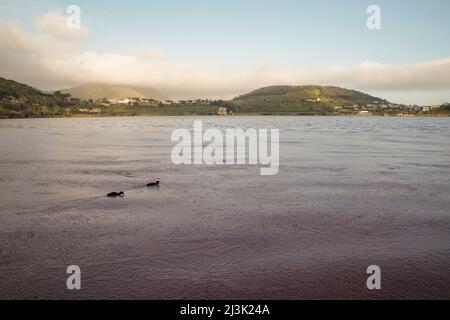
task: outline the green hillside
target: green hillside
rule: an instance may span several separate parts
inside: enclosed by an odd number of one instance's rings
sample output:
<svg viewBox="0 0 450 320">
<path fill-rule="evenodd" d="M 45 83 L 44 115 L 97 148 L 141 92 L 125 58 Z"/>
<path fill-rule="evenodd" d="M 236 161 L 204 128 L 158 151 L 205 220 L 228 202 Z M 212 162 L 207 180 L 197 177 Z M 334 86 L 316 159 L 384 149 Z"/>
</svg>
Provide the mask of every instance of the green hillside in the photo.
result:
<svg viewBox="0 0 450 320">
<path fill-rule="evenodd" d="M 0 77 L 0 99 L 7 96 L 15 98 L 37 99 L 41 98 L 45 96 L 41 91 L 35 89 L 30 86 L 23 84 L 17 82 L 12 80 L 8 80 Z"/>
<path fill-rule="evenodd" d="M 29 86 L 12 80 L 8 80 L 0 77 L 0 118 L 19 118 L 36 115 L 42 115 L 40 107 L 42 105 L 48 105 L 50 95 L 46 95 L 40 91 Z"/>
<path fill-rule="evenodd" d="M 358 104 L 359 105 L 365 105 L 385 101 L 361 92 L 330 86 L 272 86 L 259 89 L 235 98 L 231 102 L 236 113 L 256 113 L 279 114 L 327 114 L 333 112 L 335 107 L 341 107 Z"/>
</svg>

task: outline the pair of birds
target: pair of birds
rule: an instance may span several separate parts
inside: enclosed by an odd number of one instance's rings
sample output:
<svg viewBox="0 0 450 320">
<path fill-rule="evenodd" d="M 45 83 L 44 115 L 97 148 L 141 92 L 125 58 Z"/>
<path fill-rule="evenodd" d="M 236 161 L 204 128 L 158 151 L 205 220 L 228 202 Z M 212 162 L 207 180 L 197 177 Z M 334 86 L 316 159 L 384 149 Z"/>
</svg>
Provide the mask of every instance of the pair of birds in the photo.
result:
<svg viewBox="0 0 450 320">
<path fill-rule="evenodd" d="M 112 192 L 107 194 L 107 197 L 124 197 L 125 195 L 126 194 L 122 191 L 118 192 Z M 159 181 L 155 181 L 157 182 L 148 183 L 147 186 L 148 187 L 154 187 L 159 186 Z"/>
</svg>

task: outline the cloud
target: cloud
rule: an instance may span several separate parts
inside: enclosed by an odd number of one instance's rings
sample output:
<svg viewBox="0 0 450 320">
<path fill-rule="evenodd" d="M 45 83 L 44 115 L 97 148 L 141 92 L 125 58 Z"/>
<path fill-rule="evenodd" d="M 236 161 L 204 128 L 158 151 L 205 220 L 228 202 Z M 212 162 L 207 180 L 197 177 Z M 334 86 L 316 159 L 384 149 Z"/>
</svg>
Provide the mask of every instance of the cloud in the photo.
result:
<svg viewBox="0 0 450 320">
<path fill-rule="evenodd" d="M 166 53 L 162 50 L 153 48 L 139 48 L 135 49 L 131 49 L 127 51 L 128 54 L 134 56 L 142 58 L 148 60 L 165 60 L 168 58 Z"/>
<path fill-rule="evenodd" d="M 256 62 L 252 65 L 197 64 L 179 63 L 169 58 L 165 52 L 154 48 L 131 49 L 121 53 L 113 53 L 82 50 L 77 41 L 66 41 L 73 38 L 69 30 L 61 27 L 63 16 L 49 12 L 36 20 L 36 28 L 42 32 L 34 33 L 25 31 L 20 25 L 8 22 L 0 22 L 0 76 L 31 84 L 44 89 L 55 89 L 90 82 L 133 85 L 153 87 L 174 98 L 201 97 L 214 97 L 229 98 L 259 87 L 277 84 L 299 85 L 304 84 L 320 84 L 335 85 L 370 92 L 399 92 L 450 91 L 450 58 L 443 59 L 414 64 L 385 64 L 374 62 L 367 62 L 351 66 L 307 69 L 294 68 L 273 62 Z"/>
<path fill-rule="evenodd" d="M 450 58 L 446 58 L 415 64 L 402 64 L 398 65 L 375 63 L 377 62 L 367 62 L 350 67 L 338 68 L 331 68 L 328 70 L 324 70 L 318 75 L 322 78 L 329 78 L 344 84 L 347 84 L 369 89 L 376 90 L 398 91 L 401 90 L 405 91 L 416 90 L 441 90 L 450 89 Z"/>
<path fill-rule="evenodd" d="M 58 38 L 68 40 L 72 40 L 87 37 L 89 34 L 89 30 L 84 26 L 82 26 L 78 29 L 69 28 L 67 24 L 68 17 L 54 12 L 49 12 L 39 17 L 34 21 L 34 25 L 37 29 L 50 35 Z"/>
</svg>

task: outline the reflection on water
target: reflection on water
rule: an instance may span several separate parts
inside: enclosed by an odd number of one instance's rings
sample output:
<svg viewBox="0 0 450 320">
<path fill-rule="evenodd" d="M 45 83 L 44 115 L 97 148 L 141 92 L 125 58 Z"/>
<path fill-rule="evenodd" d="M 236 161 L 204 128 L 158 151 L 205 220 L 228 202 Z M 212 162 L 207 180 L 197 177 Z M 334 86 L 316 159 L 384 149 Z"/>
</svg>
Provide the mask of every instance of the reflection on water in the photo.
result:
<svg viewBox="0 0 450 320">
<path fill-rule="evenodd" d="M 450 119 L 434 118 L 264 117 L 136 117 L 117 118 L 0 120 L 0 298 L 290 298 L 376 297 L 393 298 L 450 297 L 450 198 Z M 171 132 L 176 128 L 192 128 L 195 119 L 202 119 L 204 128 L 280 128 L 280 170 L 277 176 L 260 176 L 256 166 L 175 166 L 170 162 Z M 367 293 L 365 268 L 372 264 L 379 264 L 384 275 L 383 291 Z M 65 284 L 65 268 L 71 264 L 80 265 L 82 272 L 82 290 L 76 293 L 67 291 Z M 126 190 L 126 198 L 107 199 L 106 192 Z M 145 184 L 156 179 L 162 180 L 159 188 L 145 188 Z"/>
</svg>

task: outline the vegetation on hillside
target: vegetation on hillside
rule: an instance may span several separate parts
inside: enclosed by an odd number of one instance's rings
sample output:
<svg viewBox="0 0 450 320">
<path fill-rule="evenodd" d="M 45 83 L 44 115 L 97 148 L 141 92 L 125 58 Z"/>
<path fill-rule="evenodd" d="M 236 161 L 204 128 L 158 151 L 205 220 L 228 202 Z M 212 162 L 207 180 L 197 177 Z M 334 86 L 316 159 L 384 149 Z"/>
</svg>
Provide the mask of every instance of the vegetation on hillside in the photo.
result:
<svg viewBox="0 0 450 320">
<path fill-rule="evenodd" d="M 235 113 L 297 114 L 327 114 L 334 113 L 334 108 L 355 105 L 363 105 L 386 102 L 384 100 L 356 91 L 329 86 L 272 86 L 259 89 L 244 95 L 238 97 L 232 100 Z"/>
<path fill-rule="evenodd" d="M 29 100 L 44 101 L 47 95 L 36 89 L 30 86 L 16 82 L 16 81 L 5 79 L 0 77 L 0 98 L 9 96 L 16 99 L 20 99 L 20 98 Z"/>
<path fill-rule="evenodd" d="M 435 109 L 430 112 L 431 115 L 449 115 L 450 113 L 450 103 L 446 103 L 442 105 L 437 109 Z"/>
</svg>

